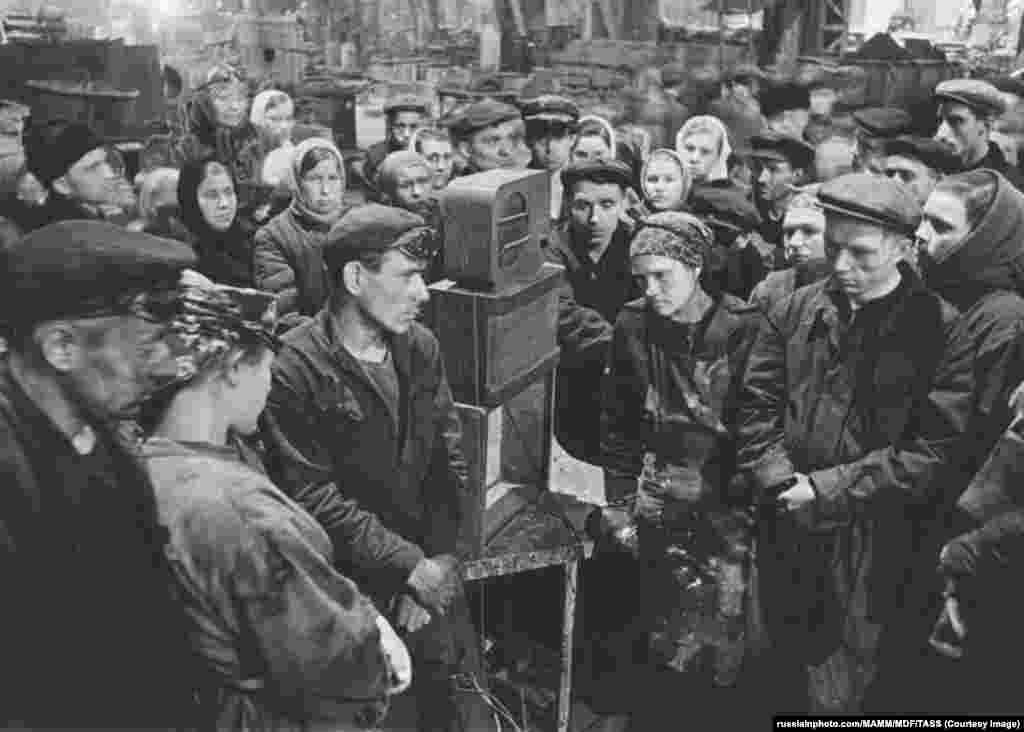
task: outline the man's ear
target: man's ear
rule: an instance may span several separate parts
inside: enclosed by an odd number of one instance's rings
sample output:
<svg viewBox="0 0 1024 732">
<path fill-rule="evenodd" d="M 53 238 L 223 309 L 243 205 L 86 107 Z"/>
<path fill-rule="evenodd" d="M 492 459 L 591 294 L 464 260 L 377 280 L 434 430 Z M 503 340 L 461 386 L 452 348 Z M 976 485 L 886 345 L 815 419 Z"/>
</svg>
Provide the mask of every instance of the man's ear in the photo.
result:
<svg viewBox="0 0 1024 732">
<path fill-rule="evenodd" d="M 37 327 L 33 336 L 39 347 L 44 359 L 51 367 L 60 372 L 65 373 L 74 370 L 81 360 L 82 348 L 78 340 L 76 331 L 72 325 L 66 321 L 52 321 Z"/>
<path fill-rule="evenodd" d="M 72 193 L 71 188 L 67 180 L 66 176 L 62 176 L 53 181 L 51 186 L 56 192 L 66 197 L 70 197 Z"/>
<path fill-rule="evenodd" d="M 470 145 L 468 140 L 460 140 L 458 144 L 458 149 L 461 155 L 464 159 L 469 160 L 471 156 L 471 150 Z"/>
<path fill-rule="evenodd" d="M 342 281 L 347 291 L 351 294 L 356 295 L 361 292 L 362 282 L 362 267 L 358 261 L 350 261 L 343 266 L 342 273 Z"/>
</svg>

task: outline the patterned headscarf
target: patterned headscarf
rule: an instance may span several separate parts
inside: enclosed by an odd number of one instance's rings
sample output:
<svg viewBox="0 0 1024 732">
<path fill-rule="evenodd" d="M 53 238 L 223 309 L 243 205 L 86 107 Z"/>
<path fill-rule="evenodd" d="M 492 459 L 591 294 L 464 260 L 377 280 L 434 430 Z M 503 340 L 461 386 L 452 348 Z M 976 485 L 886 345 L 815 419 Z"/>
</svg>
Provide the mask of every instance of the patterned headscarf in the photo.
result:
<svg viewBox="0 0 1024 732">
<path fill-rule="evenodd" d="M 714 243 L 714 235 L 706 224 L 691 214 L 680 212 L 662 212 L 645 217 L 641 220 L 639 229 L 630 246 L 630 257 L 647 256 L 662 256 L 674 259 L 690 267 L 703 267 Z"/>
</svg>

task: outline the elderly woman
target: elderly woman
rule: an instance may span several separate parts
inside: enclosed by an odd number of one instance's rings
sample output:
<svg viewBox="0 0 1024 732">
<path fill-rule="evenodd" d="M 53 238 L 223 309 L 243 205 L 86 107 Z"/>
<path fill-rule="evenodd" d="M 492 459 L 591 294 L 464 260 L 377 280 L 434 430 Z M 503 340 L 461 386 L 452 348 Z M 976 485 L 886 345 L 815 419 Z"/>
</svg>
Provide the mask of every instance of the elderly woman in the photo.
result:
<svg viewBox="0 0 1024 732">
<path fill-rule="evenodd" d="M 314 315 L 323 305 L 332 290 L 322 256 L 322 249 L 330 228 L 344 213 L 345 172 L 341 154 L 331 141 L 321 138 L 308 138 L 296 146 L 292 155 L 289 178 L 293 194 L 290 206 L 257 232 L 255 239 L 255 276 L 257 288 L 277 294 L 279 313 L 284 314 Z"/>
<path fill-rule="evenodd" d="M 432 175 L 431 181 L 434 192 L 444 189 L 450 181 L 454 173 L 455 163 L 454 149 L 450 135 L 447 130 L 436 128 L 421 128 L 413 134 L 409 144 L 409 150 L 419 153 L 428 162 Z"/>
<path fill-rule="evenodd" d="M 679 131 L 676 138 L 676 150 L 683 160 L 695 184 L 704 185 L 725 186 L 730 185 L 729 160 L 732 151 L 727 130 L 723 124 L 717 117 L 706 115 L 691 117 Z"/>
<path fill-rule="evenodd" d="M 408 685 L 410 664 L 404 644 L 354 583 L 334 571 L 332 542 L 314 518 L 270 482 L 252 453 L 243 448 L 238 438 L 255 432 L 270 389 L 270 368 L 275 348 L 273 296 L 256 291 L 222 287 L 192 276 L 169 306 L 175 313 L 165 339 L 177 361 L 177 373 L 158 389 L 143 415 L 152 432 L 142 450 L 153 485 L 160 520 L 170 533 L 166 554 L 189 620 L 192 648 L 207 670 L 204 728 L 242 732 L 250 730 L 307 730 L 314 720 L 329 719 L 340 725 L 332 729 L 352 730 L 368 713 L 375 722 L 386 708 L 386 697 Z"/>
<path fill-rule="evenodd" d="M 630 248 L 632 274 L 643 283 L 645 298 L 626 305 L 615 324 L 602 403 L 606 427 L 602 449 L 611 498 L 634 497 L 639 533 L 639 554 L 644 580 L 637 579 L 637 590 L 646 594 L 636 606 L 647 608 L 652 653 L 661 665 L 689 675 L 698 684 L 729 686 L 735 682 L 744 653 L 744 594 L 749 535 L 745 511 L 731 499 L 726 489 L 733 472 L 735 406 L 748 342 L 760 319 L 755 310 L 731 295 L 709 295 L 699 283 L 714 237 L 705 224 L 687 213 L 666 212 L 646 217 Z M 701 661 L 704 656 L 712 660 L 706 669 Z"/>
<path fill-rule="evenodd" d="M 289 184 L 292 155 L 294 148 L 291 138 L 295 123 L 294 104 L 290 96 L 279 90 L 268 90 L 258 93 L 253 101 L 249 119 L 258 134 L 258 139 L 251 143 L 260 147 L 253 153 L 265 155 L 259 170 L 259 183 L 276 187 Z"/>
<path fill-rule="evenodd" d="M 683 210 L 690 192 L 691 180 L 688 168 L 681 157 L 675 151 L 667 149 L 658 149 L 651 153 L 644 165 L 641 177 L 641 187 L 644 197 L 644 203 L 651 212 L 676 211 Z"/>
</svg>

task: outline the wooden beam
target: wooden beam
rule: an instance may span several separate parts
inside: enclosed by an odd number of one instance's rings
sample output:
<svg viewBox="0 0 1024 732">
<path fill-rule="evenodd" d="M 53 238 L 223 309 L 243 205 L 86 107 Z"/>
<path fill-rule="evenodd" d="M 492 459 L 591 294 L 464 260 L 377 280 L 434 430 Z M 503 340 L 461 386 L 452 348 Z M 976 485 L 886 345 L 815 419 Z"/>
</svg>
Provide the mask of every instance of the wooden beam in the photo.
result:
<svg viewBox="0 0 1024 732">
<path fill-rule="evenodd" d="M 601 10 L 602 14 L 609 36 L 609 40 L 620 40 L 621 30 L 619 20 L 612 4 L 610 0 L 598 0 L 598 4 Z"/>
</svg>

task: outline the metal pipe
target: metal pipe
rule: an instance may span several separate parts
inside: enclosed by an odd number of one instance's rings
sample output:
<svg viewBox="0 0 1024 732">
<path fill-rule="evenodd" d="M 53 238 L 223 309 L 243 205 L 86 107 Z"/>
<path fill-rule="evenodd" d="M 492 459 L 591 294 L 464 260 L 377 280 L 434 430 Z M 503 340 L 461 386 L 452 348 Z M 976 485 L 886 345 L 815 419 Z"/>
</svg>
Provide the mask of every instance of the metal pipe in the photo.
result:
<svg viewBox="0 0 1024 732">
<path fill-rule="evenodd" d="M 725 50 L 724 25 L 725 7 L 725 0 L 719 0 L 717 5 L 718 11 L 719 49 L 719 74 L 720 78 L 724 75 L 725 59 L 724 60 Z"/>
</svg>

